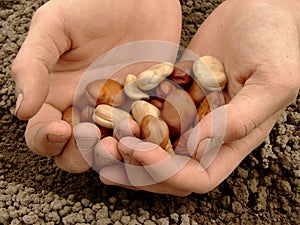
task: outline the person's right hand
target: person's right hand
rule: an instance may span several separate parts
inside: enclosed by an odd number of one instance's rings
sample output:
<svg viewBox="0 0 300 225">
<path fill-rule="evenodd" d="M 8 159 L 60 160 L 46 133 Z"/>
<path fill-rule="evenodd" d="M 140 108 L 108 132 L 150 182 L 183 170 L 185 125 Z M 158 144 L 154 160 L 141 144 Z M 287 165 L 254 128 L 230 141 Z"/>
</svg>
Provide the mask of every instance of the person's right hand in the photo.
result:
<svg viewBox="0 0 300 225">
<path fill-rule="evenodd" d="M 25 135 L 27 144 L 32 151 L 41 155 L 54 156 L 59 167 L 72 172 L 83 172 L 90 167 L 78 151 L 72 137 L 72 130 L 69 124 L 61 120 L 62 112 L 72 104 L 77 84 L 87 68 L 96 58 L 117 46 L 127 43 L 143 40 L 158 40 L 172 42 L 178 44 L 180 39 L 181 25 L 181 11 L 179 1 L 169 0 L 162 1 L 158 0 L 132 0 L 128 1 L 120 0 L 113 1 L 95 0 L 84 1 L 74 0 L 51 0 L 43 6 L 34 14 L 28 35 L 19 52 L 12 66 L 12 76 L 16 83 L 17 102 L 16 107 L 16 114 L 19 119 L 29 120 Z"/>
<path fill-rule="evenodd" d="M 210 191 L 227 178 L 243 159 L 262 143 L 268 135 L 283 110 L 298 96 L 300 84 L 300 56 L 299 52 L 300 34 L 300 0 L 243 0 L 225 0 L 201 25 L 188 47 L 192 54 L 188 50 L 181 60 L 196 59 L 200 56 L 210 55 L 219 59 L 224 65 L 228 83 L 223 92 L 228 103 L 213 110 L 203 118 L 184 140 L 181 149 L 188 155 L 193 155 L 194 157 L 186 159 L 178 154 L 171 157 L 165 150 L 160 147 L 132 137 L 120 140 L 118 147 L 120 152 L 124 155 L 125 166 L 115 165 L 109 166 L 101 170 L 100 175 L 103 182 L 110 185 L 129 184 L 140 190 L 184 196 L 193 193 L 205 193 Z"/>
</svg>

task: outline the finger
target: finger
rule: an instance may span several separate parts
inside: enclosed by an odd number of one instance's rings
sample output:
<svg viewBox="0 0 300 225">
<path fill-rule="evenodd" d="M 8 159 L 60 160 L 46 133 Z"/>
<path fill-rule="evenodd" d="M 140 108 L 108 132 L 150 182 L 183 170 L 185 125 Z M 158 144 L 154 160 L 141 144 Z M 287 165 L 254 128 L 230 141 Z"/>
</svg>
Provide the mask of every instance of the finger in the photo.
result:
<svg viewBox="0 0 300 225">
<path fill-rule="evenodd" d="M 103 167 L 108 166 L 115 163 L 121 162 L 122 158 L 122 157 L 118 149 L 118 141 L 114 138 L 109 136 L 102 139 L 96 144 L 94 152 L 93 169 L 99 172 Z"/>
<path fill-rule="evenodd" d="M 119 149 L 127 154 L 132 157 L 135 162 L 143 166 L 125 166 L 129 179 L 133 185 L 142 187 L 143 190 L 156 190 L 160 193 L 170 193 L 181 196 L 188 194 L 183 190 L 172 186 L 171 188 L 164 184 L 162 184 L 162 181 L 167 180 L 179 171 L 185 165 L 189 158 L 184 157 L 170 156 L 167 152 L 157 145 L 150 142 L 144 142 L 136 138 L 132 137 L 127 137 L 120 140 L 119 145 Z"/>
<path fill-rule="evenodd" d="M 60 155 L 55 156 L 55 161 L 58 166 L 62 169 L 71 172 L 75 173 L 79 173 L 87 171 L 93 165 L 94 148 L 100 139 L 101 133 L 97 126 L 91 123 L 81 123 L 74 126 L 72 135 L 68 143 L 63 150 Z"/>
<path fill-rule="evenodd" d="M 136 121 L 133 119 L 129 118 L 125 118 L 120 120 L 115 123 L 114 128 L 113 135 L 119 140 L 123 138 L 123 137 L 130 136 L 140 137 L 140 128 Z"/>
<path fill-rule="evenodd" d="M 177 196 L 186 196 L 190 194 L 191 192 L 173 186 L 169 186 L 165 184 L 159 183 L 154 183 L 151 185 L 134 186 L 129 182 L 126 170 L 124 164 L 118 164 L 120 163 L 116 164 L 115 164 L 104 167 L 100 172 L 100 179 L 104 184 L 109 185 L 119 186 L 125 188 L 133 190 L 142 190 L 155 193 L 164 194 L 171 194 Z"/>
<path fill-rule="evenodd" d="M 140 167 L 137 167 L 142 165 L 132 156 L 133 150 L 137 145 L 138 144 L 143 142 L 143 141 L 137 138 L 132 138 L 131 136 L 127 136 L 120 139 L 120 140 L 118 144 L 118 148 L 123 158 L 124 158 L 125 168 L 129 170 L 132 169 L 130 166 L 137 166 L 135 167 L 132 168 L 138 168 Z M 139 172 L 144 173 L 144 169 Z M 134 183 L 136 182 L 132 182 L 130 183 Z M 136 169 L 138 170 L 140 169 Z M 135 179 L 134 177 L 133 179 Z"/>
<path fill-rule="evenodd" d="M 84 122 L 78 124 L 74 126 L 73 130 L 74 134 L 75 142 L 77 148 L 76 149 L 80 152 L 82 156 L 90 166 L 93 166 L 94 156 L 94 150 L 97 143 L 99 143 L 101 136 L 101 132 L 99 128 L 94 124 L 92 123 Z"/>
<path fill-rule="evenodd" d="M 42 105 L 48 94 L 49 85 L 48 84 L 48 75 L 53 69 L 60 56 L 70 48 L 70 41 L 66 32 L 63 21 L 64 21 L 59 12 L 53 8 L 48 7 L 51 4 L 46 4 L 38 10 L 33 16 L 29 32 L 12 66 L 12 76 L 16 83 L 17 102 L 16 105 L 16 115 L 21 119 L 28 119 L 35 115 Z"/>
<path fill-rule="evenodd" d="M 54 156 L 55 162 L 57 166 L 63 170 L 74 173 L 81 173 L 86 171 L 90 169 L 90 163 L 86 158 L 88 157 L 84 156 L 78 149 L 73 135 L 73 133 L 67 144 L 64 148 L 60 155 L 58 155 Z"/>
<path fill-rule="evenodd" d="M 100 171 L 100 177 L 103 182 L 110 185 L 115 185 L 124 187 L 129 188 L 135 187 L 135 189 L 148 191 L 158 193 L 168 194 L 172 194 L 178 196 L 185 196 L 191 193 L 176 187 L 170 187 L 164 184 L 162 184 L 158 181 L 152 178 L 148 171 L 142 166 L 130 165 L 120 162 L 119 163 L 105 167 Z M 133 155 L 135 151 L 142 151 L 147 154 L 155 146 L 155 150 L 156 148 L 158 146 L 151 143 L 145 142 L 133 137 L 128 137 L 126 138 L 122 138 L 119 143 L 119 147 L 120 151 L 126 154 L 134 160 L 135 160 L 134 164 L 142 165 L 142 161 L 138 161 L 139 159 L 134 157 Z M 164 155 L 159 159 L 164 159 Z M 137 150 L 136 147 L 139 148 L 142 150 Z M 164 150 L 161 151 L 165 152 Z"/>
<path fill-rule="evenodd" d="M 152 178 L 142 166 L 134 157 L 132 153 L 133 153 L 134 149 L 141 143 L 143 143 L 143 141 L 137 138 L 131 137 L 124 137 L 119 141 L 118 148 L 121 154 L 124 159 L 124 165 L 128 179 L 131 185 L 138 187 L 139 186 L 151 185 L 155 182 Z"/>
<path fill-rule="evenodd" d="M 25 139 L 28 146 L 31 150 L 37 154 L 47 156 L 53 156 L 61 154 L 69 139 L 71 138 L 72 130 L 70 126 L 67 122 L 61 120 L 61 112 L 51 105 L 47 104 L 43 104 L 43 105 L 39 112 L 32 118 L 28 122 L 25 133 Z"/>
<path fill-rule="evenodd" d="M 142 141 L 136 138 L 126 137 L 121 139 L 118 145 L 118 149 L 124 160 L 124 162 L 117 162 L 116 165 L 107 166 L 100 170 L 100 176 L 102 180 L 108 180 L 112 183 L 116 184 L 120 186 L 133 186 L 137 187 L 138 186 L 149 185 L 149 183 L 152 183 L 152 180 L 143 168 L 144 167 L 138 166 L 137 161 L 132 161 L 133 157 L 131 157 L 132 148 L 138 143 Z M 111 172 L 114 170 L 110 168 L 112 168 L 121 172 Z M 129 165 L 132 163 L 134 165 Z"/>
<path fill-rule="evenodd" d="M 129 181 L 127 177 L 126 171 L 124 167 L 124 164 L 118 163 L 117 164 L 109 165 L 106 166 L 101 169 L 99 173 L 99 177 L 102 182 L 107 185 L 111 185 L 118 186 L 133 190 L 139 190 L 139 188 L 132 186 Z"/>
</svg>

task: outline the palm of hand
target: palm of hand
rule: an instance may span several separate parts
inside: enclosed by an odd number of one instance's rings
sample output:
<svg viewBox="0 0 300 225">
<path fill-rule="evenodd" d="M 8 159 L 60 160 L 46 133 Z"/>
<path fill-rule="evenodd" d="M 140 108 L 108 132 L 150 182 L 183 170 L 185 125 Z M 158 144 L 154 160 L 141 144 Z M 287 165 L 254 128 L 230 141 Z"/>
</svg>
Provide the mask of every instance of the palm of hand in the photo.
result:
<svg viewBox="0 0 300 225">
<path fill-rule="evenodd" d="M 50 104 L 55 105 L 61 112 L 70 105 L 70 97 L 74 96 L 74 89 L 83 72 L 99 56 L 120 45 L 141 40 L 165 40 L 177 43 L 179 42 L 180 28 L 180 16 L 176 15 L 170 15 L 169 19 L 164 19 L 159 23 L 154 22 L 156 18 L 162 15 L 167 18 L 166 14 L 175 12 L 169 7 L 169 12 L 164 10 L 162 6 L 152 1 L 143 2 L 137 1 L 131 1 L 122 6 L 122 0 L 116 3 L 98 1 L 96 0 L 82 6 L 80 2 L 73 1 L 72 5 L 66 6 L 60 1 L 49 2 L 54 8 L 54 4 L 62 4 L 61 8 L 55 5 L 55 9 L 60 8 L 57 12 L 57 18 L 53 20 L 47 18 L 49 12 L 45 15 L 42 10 L 40 17 L 46 16 L 45 21 L 49 21 L 49 26 L 55 27 L 59 31 L 49 34 L 61 55 L 55 65 L 49 65 L 50 71 L 50 92 L 47 100 Z M 60 100 L 59 96 L 63 93 L 69 97 Z M 147 14 L 148 10 L 155 12 L 151 15 Z M 65 87 L 66 84 L 71 85 L 70 89 Z M 64 41 L 57 41 L 63 37 Z M 57 49 L 48 49 L 52 52 Z M 72 84 L 70 81 L 70 75 L 72 78 Z M 176 8 L 174 4 L 170 6 Z M 61 21 L 66 21 L 62 25 Z M 171 20 L 171 16 L 174 16 Z"/>
</svg>

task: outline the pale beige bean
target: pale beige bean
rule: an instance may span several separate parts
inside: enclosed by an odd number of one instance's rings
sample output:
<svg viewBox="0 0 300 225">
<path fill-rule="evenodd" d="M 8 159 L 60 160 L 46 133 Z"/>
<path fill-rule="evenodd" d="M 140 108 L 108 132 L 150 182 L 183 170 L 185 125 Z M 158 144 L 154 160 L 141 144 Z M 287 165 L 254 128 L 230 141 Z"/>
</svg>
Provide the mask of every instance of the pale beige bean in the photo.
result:
<svg viewBox="0 0 300 225">
<path fill-rule="evenodd" d="M 137 76 L 137 80 L 136 82 L 138 87 L 143 90 L 151 90 L 158 86 L 163 80 L 171 74 L 174 68 L 174 65 L 170 63 L 164 62 L 163 63 L 157 64 L 144 71 Z"/>
<path fill-rule="evenodd" d="M 196 80 L 202 85 L 202 87 L 210 91 L 220 91 L 224 89 L 227 82 L 227 78 L 223 64 L 216 58 L 212 56 L 203 56 L 194 62 L 193 69 Z"/>
<path fill-rule="evenodd" d="M 137 82 L 136 83 L 137 78 L 136 76 L 132 74 L 128 74 L 124 80 L 124 90 L 126 95 L 130 98 L 134 100 L 145 99 L 149 99 L 150 97 L 150 96 L 138 87 Z"/>
<path fill-rule="evenodd" d="M 113 107 L 109 105 L 103 104 L 99 105 L 98 105 L 94 112 L 93 118 L 96 124 L 97 124 L 106 128 L 113 128 L 115 123 L 124 118 L 131 118 L 131 115 L 126 111 L 119 108 Z"/>
<path fill-rule="evenodd" d="M 134 102 L 133 102 L 131 106 L 131 113 L 133 117 L 138 124 L 140 125 L 141 122 L 144 117 L 148 115 L 151 115 L 158 118 L 160 117 L 160 110 L 156 107 L 150 103 L 146 101 L 142 100 L 138 100 Z"/>
</svg>

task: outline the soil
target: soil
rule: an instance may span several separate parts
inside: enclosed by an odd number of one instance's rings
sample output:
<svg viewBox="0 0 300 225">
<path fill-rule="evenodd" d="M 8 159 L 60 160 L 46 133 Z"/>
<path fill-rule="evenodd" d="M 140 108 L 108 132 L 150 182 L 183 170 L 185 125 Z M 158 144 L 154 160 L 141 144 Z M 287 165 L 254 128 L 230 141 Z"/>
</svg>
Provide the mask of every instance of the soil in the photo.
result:
<svg viewBox="0 0 300 225">
<path fill-rule="evenodd" d="M 116 187 L 106 186 L 99 181 L 97 173 L 92 170 L 81 174 L 73 174 L 60 170 L 51 158 L 34 155 L 28 150 L 24 138 L 26 122 L 20 121 L 12 114 L 15 101 L 14 85 L 10 76 L 11 64 L 26 35 L 32 15 L 46 0 L 0 0 L 0 45 L 1 49 L 0 54 L 0 162 L 0 224 L 99 224 L 132 225 L 141 224 L 152 225 L 156 224 L 160 225 L 177 224 L 183 225 L 210 224 L 281 224 L 290 225 L 300 224 L 300 94 L 295 102 L 288 106 L 263 144 L 253 151 L 225 181 L 211 192 L 202 195 L 194 194 L 184 198 L 143 192 L 138 192 Z M 186 46 L 202 22 L 222 0 L 196 0 L 192 1 L 182 0 L 183 25 L 182 38 L 182 45 Z"/>
</svg>

